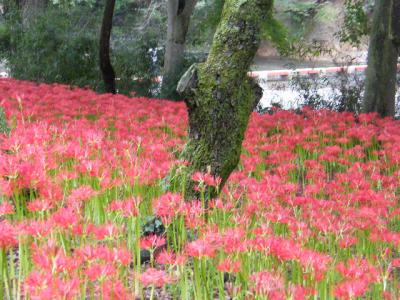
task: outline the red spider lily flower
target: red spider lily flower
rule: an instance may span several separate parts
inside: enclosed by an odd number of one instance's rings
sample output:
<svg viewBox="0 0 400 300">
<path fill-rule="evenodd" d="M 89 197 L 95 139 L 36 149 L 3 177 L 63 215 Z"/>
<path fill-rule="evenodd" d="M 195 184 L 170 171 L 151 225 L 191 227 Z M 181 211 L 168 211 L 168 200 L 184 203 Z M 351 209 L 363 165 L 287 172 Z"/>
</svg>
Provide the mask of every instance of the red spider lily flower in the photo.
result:
<svg viewBox="0 0 400 300">
<path fill-rule="evenodd" d="M 121 264 L 122 265 L 127 266 L 132 261 L 132 257 L 130 252 L 128 249 L 124 248 L 114 248 L 113 250 L 112 248 L 113 262 L 117 262 Z"/>
<path fill-rule="evenodd" d="M 162 270 L 158 270 L 154 268 L 148 268 L 147 270 L 139 275 L 139 279 L 141 283 L 145 286 L 150 286 L 161 287 L 165 285 L 165 284 L 169 284 L 174 282 L 173 278 L 164 271 Z"/>
<path fill-rule="evenodd" d="M 158 253 L 156 257 L 156 261 L 158 264 L 165 265 L 179 265 L 181 266 L 185 264 L 187 260 L 187 258 L 185 255 L 179 254 L 175 254 L 166 250 L 164 250 L 159 253 Z"/>
<path fill-rule="evenodd" d="M 161 247 L 165 245 L 166 244 L 166 240 L 165 237 L 154 235 L 151 235 L 147 236 L 140 238 L 140 248 L 145 249 L 153 249 Z"/>
<path fill-rule="evenodd" d="M 26 221 L 20 224 L 19 227 L 21 231 L 22 234 L 29 235 L 33 237 L 37 237 L 41 238 L 47 236 L 52 230 L 52 224 L 49 223 L 51 222 L 45 221 L 41 221 L 29 220 L 31 221 Z"/>
<path fill-rule="evenodd" d="M 138 207 L 139 200 L 136 198 L 129 198 L 131 199 L 120 200 L 116 200 L 112 201 L 109 205 L 109 210 L 112 211 L 116 211 L 121 212 L 124 217 L 134 217 L 138 216 L 139 212 Z"/>
<path fill-rule="evenodd" d="M 84 273 L 88 277 L 90 281 L 103 280 L 106 278 L 109 278 L 115 275 L 117 271 L 113 265 L 109 264 L 92 263 L 92 264 L 87 267 Z"/>
<path fill-rule="evenodd" d="M 203 216 L 205 211 L 202 205 L 201 201 L 198 201 L 194 200 L 189 202 L 184 203 L 184 209 L 183 207 L 185 218 L 185 225 L 192 229 L 198 228 L 203 226 L 205 222 L 204 223 L 204 218 Z"/>
<path fill-rule="evenodd" d="M 198 239 L 187 244 L 186 247 L 186 252 L 188 256 L 199 258 L 206 257 L 214 257 L 216 253 L 216 249 L 214 245 L 208 241 L 202 239 Z"/>
<path fill-rule="evenodd" d="M 65 229 L 67 229 L 79 224 L 80 218 L 77 212 L 70 208 L 61 208 L 51 216 L 51 222 L 55 225 Z"/>
<path fill-rule="evenodd" d="M 391 266 L 394 268 L 399 268 L 400 266 L 400 258 L 396 258 L 391 261 Z"/>
<path fill-rule="evenodd" d="M 99 225 L 95 226 L 97 225 L 89 224 L 86 229 L 86 230 L 88 234 L 93 234 L 95 235 L 97 240 L 103 240 L 109 238 L 111 239 L 116 237 L 120 235 L 120 229 L 116 227 L 117 226 L 112 223 L 106 223 L 108 224 Z"/>
<path fill-rule="evenodd" d="M 2 220 L 4 221 L 0 221 L 0 249 L 6 249 L 14 247 L 18 245 L 18 232 L 16 228 L 7 221 Z"/>
<path fill-rule="evenodd" d="M 316 295 L 316 291 L 314 288 L 306 287 L 298 285 L 295 285 L 290 287 L 292 298 L 294 300 L 304 300 L 308 299 L 308 297 L 312 295 Z"/>
<path fill-rule="evenodd" d="M 28 203 L 27 206 L 28 211 L 33 212 L 43 212 L 52 209 L 54 206 L 52 202 L 51 202 L 47 199 L 38 199 Z"/>
<path fill-rule="evenodd" d="M 301 265 L 305 268 L 309 268 L 313 271 L 315 276 L 315 280 L 319 281 L 322 280 L 327 270 L 332 259 L 329 255 L 324 254 L 311 250 L 301 250 L 299 254 L 298 253 L 298 258 Z"/>
<path fill-rule="evenodd" d="M 156 261 L 158 264 L 167 265 L 173 265 L 175 264 L 176 256 L 174 253 L 166 250 L 164 250 L 162 251 L 156 255 Z"/>
<path fill-rule="evenodd" d="M 229 254 L 237 252 L 235 253 L 243 252 L 247 250 L 247 244 L 245 241 L 245 230 L 240 228 L 237 228 L 233 229 L 228 229 L 221 235 L 220 239 L 224 252 Z"/>
<path fill-rule="evenodd" d="M 97 192 L 90 187 L 85 185 L 86 186 L 81 186 L 73 190 L 67 200 L 67 203 L 73 207 L 80 207 L 83 201 L 86 201 L 93 197 L 97 195 Z"/>
<path fill-rule="evenodd" d="M 105 280 L 101 285 L 101 290 L 100 292 L 103 300 L 112 300 L 116 299 L 121 300 L 126 300 L 133 299 L 133 295 L 130 295 L 120 280 Z"/>
<path fill-rule="evenodd" d="M 250 277 L 250 282 L 252 283 L 253 289 L 256 294 L 263 295 L 267 296 L 270 299 L 285 299 L 284 292 L 285 288 L 283 279 L 279 276 L 268 271 L 260 271 L 262 272 L 253 273 Z"/>
<path fill-rule="evenodd" d="M 13 187 L 11 182 L 7 180 L 0 178 L 0 190 L 2 195 L 10 197 L 13 195 Z"/>
<path fill-rule="evenodd" d="M 368 281 L 367 281 L 363 279 L 353 279 L 355 280 L 346 281 L 339 284 L 335 287 L 334 291 L 334 295 L 340 299 L 354 299 L 361 296 L 365 294 L 367 290 L 369 285 Z"/>
<path fill-rule="evenodd" d="M 169 224 L 176 215 L 182 212 L 184 203 L 184 200 L 181 194 L 173 193 L 168 192 L 153 201 L 153 210 L 155 214 L 161 218 L 164 224 Z"/>
<path fill-rule="evenodd" d="M 203 183 L 208 186 L 212 186 L 216 187 L 220 185 L 222 181 L 222 180 L 220 177 L 212 175 L 209 173 L 194 172 L 192 176 L 192 180 L 199 183 L 199 184 L 203 184 Z"/>
<path fill-rule="evenodd" d="M 240 261 L 232 261 L 232 259 L 228 258 L 226 258 L 217 265 L 217 270 L 221 272 L 236 273 L 240 271 L 241 265 Z"/>
<path fill-rule="evenodd" d="M 29 296 L 30 299 L 37 300 L 44 300 L 63 299 L 70 300 L 75 299 L 79 296 L 80 292 L 80 281 L 78 278 L 74 277 L 70 279 L 63 280 L 57 277 L 53 277 L 50 273 L 32 272 L 25 280 L 24 287 L 26 296 Z"/>
<path fill-rule="evenodd" d="M 362 279 L 369 283 L 375 282 L 379 280 L 379 272 L 376 267 L 371 264 L 365 259 L 354 258 L 349 260 L 345 263 L 341 261 L 335 268 L 347 279 Z"/>
<path fill-rule="evenodd" d="M 12 214 L 14 213 L 14 208 L 12 204 L 7 201 L 5 201 L 0 204 L 0 216 L 2 216 Z"/>
<path fill-rule="evenodd" d="M 357 244 L 358 240 L 358 238 L 353 236 L 346 236 L 339 240 L 339 246 L 342 248 L 347 248 Z"/>
</svg>

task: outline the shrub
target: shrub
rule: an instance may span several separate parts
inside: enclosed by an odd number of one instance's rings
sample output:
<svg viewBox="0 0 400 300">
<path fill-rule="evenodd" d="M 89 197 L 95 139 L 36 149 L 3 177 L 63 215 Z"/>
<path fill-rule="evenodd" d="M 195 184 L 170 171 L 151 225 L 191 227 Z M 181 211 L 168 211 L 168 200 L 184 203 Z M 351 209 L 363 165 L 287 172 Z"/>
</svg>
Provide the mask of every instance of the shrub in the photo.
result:
<svg viewBox="0 0 400 300">
<path fill-rule="evenodd" d="M 343 71 L 330 76 L 325 75 L 319 76 L 314 76 L 306 77 L 298 75 L 294 76 L 289 83 L 293 91 L 298 93 L 298 107 L 309 106 L 315 109 L 320 109 L 325 108 L 341 112 L 346 111 L 358 114 L 361 109 L 361 104 L 363 99 L 364 87 L 364 76 L 356 73 L 350 73 Z"/>
<path fill-rule="evenodd" d="M 48 83 L 61 83 L 83 87 L 87 86 L 99 92 L 104 91 L 103 83 L 99 66 L 98 49 L 99 30 L 101 25 L 102 7 L 94 7 L 81 5 L 67 7 L 69 8 L 55 6 L 40 15 L 33 25 L 23 29 L 15 12 L 0 24 L 0 58 L 6 60 L 12 77 L 19 79 Z M 163 31 L 159 29 L 162 20 L 156 17 L 146 27 L 135 26 L 140 20 L 141 12 L 134 13 L 129 10 L 122 18 L 117 10 L 112 36 L 110 53 L 117 79 L 117 88 L 119 93 L 128 94 L 133 93 L 140 96 L 157 96 L 158 83 L 152 80 L 161 73 L 163 51 L 159 51 Z M 158 48 L 155 60 L 154 52 Z"/>
<path fill-rule="evenodd" d="M 98 40 L 93 28 L 97 18 L 96 14 L 86 14 L 85 18 L 81 18 L 83 12 L 77 13 L 77 8 L 66 10 L 53 8 L 48 10 L 37 18 L 33 26 L 23 29 L 19 22 L 14 21 L 8 25 L 10 43 L 8 51 L 3 52 L 3 56 L 7 61 L 11 76 L 20 79 L 50 83 L 55 82 L 81 86 L 90 86 L 98 90 L 101 77 L 98 65 Z"/>
</svg>

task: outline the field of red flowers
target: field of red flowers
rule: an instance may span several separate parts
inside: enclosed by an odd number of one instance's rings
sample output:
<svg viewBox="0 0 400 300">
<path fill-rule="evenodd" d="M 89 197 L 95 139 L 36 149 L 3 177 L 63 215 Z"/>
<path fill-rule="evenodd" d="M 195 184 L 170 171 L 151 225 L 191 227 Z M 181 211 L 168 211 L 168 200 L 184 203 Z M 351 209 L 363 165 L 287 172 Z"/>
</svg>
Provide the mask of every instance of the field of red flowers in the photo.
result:
<svg viewBox="0 0 400 300">
<path fill-rule="evenodd" d="M 245 139 L 241 162 L 218 199 L 212 201 L 207 211 L 200 201 L 184 202 L 180 193 L 163 191 L 164 179 L 173 165 L 180 164 L 179 155 L 185 142 L 187 123 L 186 109 L 182 103 L 121 96 L 99 95 L 91 91 L 56 85 L 41 85 L 9 79 L 0 79 L 0 105 L 4 107 L 11 130 L 10 136 L 2 136 L 0 144 L 0 299 L 345 299 L 398 299 L 400 275 L 400 207 L 398 203 L 400 175 L 400 123 L 389 119 L 379 119 L 373 115 L 361 115 L 356 118 L 349 114 L 304 109 L 301 114 L 280 110 L 272 115 L 253 114 Z M 166 233 L 159 235 L 148 234 L 146 230 L 160 223 L 152 215 L 162 219 Z M 150 259 L 144 264 L 140 257 L 144 248 L 150 252 Z M 208 176 L 198 173 L 199 190 Z"/>
</svg>

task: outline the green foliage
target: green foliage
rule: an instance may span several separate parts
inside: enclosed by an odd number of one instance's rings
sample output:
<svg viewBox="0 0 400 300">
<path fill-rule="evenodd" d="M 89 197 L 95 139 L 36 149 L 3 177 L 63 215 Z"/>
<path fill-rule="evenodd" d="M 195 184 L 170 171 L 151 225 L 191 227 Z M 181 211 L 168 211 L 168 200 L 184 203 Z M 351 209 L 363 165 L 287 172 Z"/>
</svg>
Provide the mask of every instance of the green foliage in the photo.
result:
<svg viewBox="0 0 400 300">
<path fill-rule="evenodd" d="M 35 20 L 34 25 L 27 28 L 22 28 L 21 24 L 14 19 L 8 23 L 8 31 L 5 35 L 10 37 L 9 51 L 3 51 L 2 55 L 7 61 L 12 76 L 19 79 L 32 80 L 49 83 L 55 82 L 81 86 L 89 85 L 95 89 L 99 88 L 100 73 L 98 66 L 98 46 L 97 35 L 93 29 L 96 22 L 96 15 L 86 12 L 86 18 L 81 18 L 82 14 L 77 14 L 77 9 L 71 9 L 67 11 L 56 9 L 49 9 Z"/>
<path fill-rule="evenodd" d="M 14 78 L 49 83 L 61 83 L 79 86 L 88 86 L 97 91 L 103 91 L 103 83 L 99 66 L 98 49 L 99 37 L 103 8 L 101 4 L 97 9 L 87 4 L 70 3 L 64 1 L 52 6 L 44 13 L 36 19 L 34 24 L 28 28 L 22 28 L 18 11 L 14 9 L 0 24 L 0 59 L 6 59 L 11 74 Z M 152 49 L 159 49 L 161 44 L 164 31 L 161 26 L 165 21 L 159 11 L 155 11 L 143 26 L 143 11 L 137 4 L 133 5 L 125 0 L 124 9 L 115 12 L 114 25 L 111 40 L 111 55 L 117 79 L 117 88 L 120 93 L 128 94 L 133 93 L 140 96 L 157 96 L 157 83 L 152 79 L 159 75 L 162 62 L 163 51 L 158 51 L 156 61 Z"/>
<path fill-rule="evenodd" d="M 315 57 L 330 51 L 325 46 L 317 42 L 307 42 L 305 38 L 313 23 L 315 18 L 327 17 L 335 12 L 330 11 L 326 5 L 313 1 L 301 2 L 284 0 L 286 1 L 275 1 L 275 12 L 270 12 L 265 19 L 263 26 L 263 39 L 269 40 L 275 47 L 282 56 L 289 56 L 301 58 Z"/>
<path fill-rule="evenodd" d="M 285 11 L 285 13 L 289 15 L 291 22 L 292 22 L 296 25 L 303 28 L 304 29 L 305 24 L 315 16 L 317 11 L 318 6 L 318 2 L 313 1 L 309 1 L 305 2 L 295 1 L 290 4 Z"/>
<path fill-rule="evenodd" d="M 280 53 L 285 56 L 289 56 L 291 53 L 292 46 L 295 39 L 290 34 L 287 28 L 283 24 L 283 23 L 276 19 L 271 11 L 263 23 L 262 32 L 262 38 L 271 41 Z"/>
<path fill-rule="evenodd" d="M 121 93 L 128 94 L 131 92 L 138 96 L 157 96 L 158 92 L 158 83 L 154 80 L 161 72 L 160 70 L 162 65 L 163 53 L 158 47 L 158 38 L 153 34 L 149 32 L 143 34 L 140 38 L 131 43 L 127 43 L 123 40 L 115 41 L 113 55 L 113 65 L 118 78 L 117 83 L 118 92 Z"/>
<path fill-rule="evenodd" d="M 355 73 L 352 74 L 344 71 L 338 73 L 333 76 L 313 76 L 307 77 L 299 75 L 293 77 L 290 82 L 291 88 L 299 94 L 299 106 L 309 106 L 315 109 L 331 109 L 341 112 L 346 111 L 358 114 L 361 110 L 361 104 L 363 99 L 364 85 L 364 78 Z M 327 99 L 326 91 L 329 90 L 329 99 Z"/>
<path fill-rule="evenodd" d="M 141 225 L 142 231 L 141 235 L 143 236 L 154 235 L 163 235 L 165 232 L 165 227 L 159 217 L 153 216 L 148 216 L 143 220 L 143 224 Z"/>
<path fill-rule="evenodd" d="M 328 2 L 321 4 L 319 9 L 316 13 L 315 18 L 318 22 L 325 23 L 336 23 L 339 18 L 340 13 L 340 9 L 337 7 Z"/>
<path fill-rule="evenodd" d="M 372 6 L 371 1 L 365 0 L 345 0 L 345 12 L 344 23 L 342 28 L 337 34 L 339 37 L 341 42 L 347 42 L 357 47 L 361 42 L 362 37 L 369 34 L 370 26 L 370 19 L 367 14 L 368 9 Z"/>
<path fill-rule="evenodd" d="M 225 0 L 206 0 L 202 1 L 198 1 L 193 13 L 193 17 L 191 19 L 189 31 L 187 37 L 187 42 L 189 46 L 208 46 L 210 45 L 217 26 L 220 20 Z"/>
</svg>

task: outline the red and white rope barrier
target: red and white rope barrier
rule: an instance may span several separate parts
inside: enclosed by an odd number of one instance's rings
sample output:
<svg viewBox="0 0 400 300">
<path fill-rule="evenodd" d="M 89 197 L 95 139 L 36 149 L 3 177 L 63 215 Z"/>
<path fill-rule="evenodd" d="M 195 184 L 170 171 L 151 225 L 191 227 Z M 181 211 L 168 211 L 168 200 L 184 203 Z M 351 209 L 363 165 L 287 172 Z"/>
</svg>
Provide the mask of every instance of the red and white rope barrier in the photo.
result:
<svg viewBox="0 0 400 300">
<path fill-rule="evenodd" d="M 283 79 L 290 76 L 297 75 L 302 75 L 300 76 L 315 74 L 324 74 L 344 72 L 352 73 L 359 72 L 363 72 L 367 69 L 367 65 L 350 65 L 352 66 L 338 67 L 316 68 L 303 68 L 291 70 L 286 69 L 282 70 L 257 71 L 248 72 L 250 76 L 256 78 L 260 78 L 264 80 L 272 80 Z M 397 68 L 400 70 L 400 63 Z"/>
</svg>

